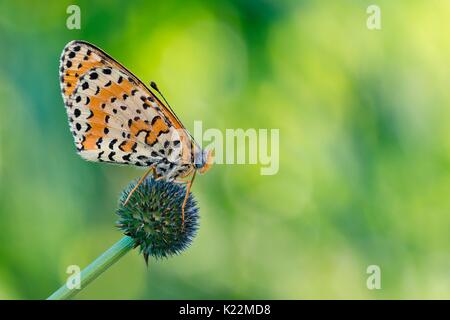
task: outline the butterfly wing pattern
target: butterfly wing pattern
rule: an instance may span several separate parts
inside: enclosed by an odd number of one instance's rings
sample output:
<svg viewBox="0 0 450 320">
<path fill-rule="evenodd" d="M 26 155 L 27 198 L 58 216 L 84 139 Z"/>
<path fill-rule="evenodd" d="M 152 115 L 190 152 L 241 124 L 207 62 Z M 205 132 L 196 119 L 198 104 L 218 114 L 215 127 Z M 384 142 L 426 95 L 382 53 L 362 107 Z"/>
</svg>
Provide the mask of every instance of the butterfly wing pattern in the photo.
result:
<svg viewBox="0 0 450 320">
<path fill-rule="evenodd" d="M 204 166 L 203 152 L 191 137 L 174 113 L 163 104 L 152 91 L 128 70 L 100 49 L 84 41 L 71 41 L 64 47 L 60 62 L 60 79 L 61 89 L 69 121 L 70 129 L 73 135 L 77 151 L 82 158 L 92 161 L 134 165 L 154 168 L 156 176 L 170 181 L 188 176 L 196 170 Z M 200 159 L 200 166 L 195 164 L 195 159 Z"/>
</svg>

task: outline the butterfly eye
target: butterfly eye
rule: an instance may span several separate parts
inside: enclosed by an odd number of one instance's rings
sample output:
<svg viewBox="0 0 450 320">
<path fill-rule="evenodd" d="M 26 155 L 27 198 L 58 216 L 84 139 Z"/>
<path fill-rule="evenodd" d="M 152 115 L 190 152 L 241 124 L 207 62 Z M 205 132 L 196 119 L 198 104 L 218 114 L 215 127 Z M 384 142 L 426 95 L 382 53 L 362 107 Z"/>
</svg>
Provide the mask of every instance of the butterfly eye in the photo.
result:
<svg viewBox="0 0 450 320">
<path fill-rule="evenodd" d="M 194 166 L 196 169 L 200 169 L 203 168 L 203 167 L 205 163 L 204 161 L 205 159 L 201 156 L 202 157 L 198 157 L 195 159 Z"/>
<path fill-rule="evenodd" d="M 203 163 L 195 163 L 194 165 L 196 169 L 201 169 L 203 167 Z"/>
</svg>

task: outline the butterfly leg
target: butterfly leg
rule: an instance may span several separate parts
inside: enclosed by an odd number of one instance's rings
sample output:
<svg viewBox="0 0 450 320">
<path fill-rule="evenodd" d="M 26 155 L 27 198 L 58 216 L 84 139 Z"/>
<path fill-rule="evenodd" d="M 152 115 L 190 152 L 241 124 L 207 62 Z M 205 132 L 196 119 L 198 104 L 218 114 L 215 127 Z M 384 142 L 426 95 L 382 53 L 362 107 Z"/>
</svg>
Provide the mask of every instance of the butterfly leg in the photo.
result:
<svg viewBox="0 0 450 320">
<path fill-rule="evenodd" d="M 196 170 L 195 170 L 192 177 L 190 181 L 187 182 L 186 192 L 182 206 L 182 226 L 184 227 L 185 209 L 185 208 L 187 202 L 191 187 L 194 181 L 196 173 Z"/>
<path fill-rule="evenodd" d="M 130 199 L 132 195 L 136 190 L 142 183 L 145 179 L 152 171 L 155 176 L 155 171 L 153 166 L 152 165 L 141 178 L 138 182 L 129 193 L 123 205 L 123 206 L 127 206 L 126 205 Z"/>
</svg>

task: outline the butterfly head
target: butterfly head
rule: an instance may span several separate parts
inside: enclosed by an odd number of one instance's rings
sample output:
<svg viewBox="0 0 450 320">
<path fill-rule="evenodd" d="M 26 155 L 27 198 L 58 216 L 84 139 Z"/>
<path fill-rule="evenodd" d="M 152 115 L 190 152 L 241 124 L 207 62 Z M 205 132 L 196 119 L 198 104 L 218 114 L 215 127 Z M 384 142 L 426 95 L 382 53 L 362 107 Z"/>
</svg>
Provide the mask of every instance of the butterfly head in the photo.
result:
<svg viewBox="0 0 450 320">
<path fill-rule="evenodd" d="M 197 170 L 202 174 L 208 171 L 211 167 L 213 163 L 214 159 L 214 149 L 204 150 L 199 149 L 199 150 L 195 155 L 195 161 L 194 165 L 196 169 Z"/>
</svg>

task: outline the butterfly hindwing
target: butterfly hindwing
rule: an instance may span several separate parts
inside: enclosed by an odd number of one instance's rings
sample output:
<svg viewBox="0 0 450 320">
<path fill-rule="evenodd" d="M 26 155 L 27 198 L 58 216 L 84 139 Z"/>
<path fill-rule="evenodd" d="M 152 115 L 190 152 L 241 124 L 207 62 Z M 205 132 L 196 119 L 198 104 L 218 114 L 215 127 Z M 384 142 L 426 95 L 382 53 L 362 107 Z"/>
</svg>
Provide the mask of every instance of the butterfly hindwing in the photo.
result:
<svg viewBox="0 0 450 320">
<path fill-rule="evenodd" d="M 143 166 L 155 166 L 158 174 L 171 178 L 188 174 L 192 169 L 192 165 L 181 163 L 179 159 L 190 157 L 191 153 L 191 144 L 187 136 L 178 130 L 181 125 L 168 109 L 133 75 L 126 69 L 99 49 L 83 42 L 70 42 L 65 48 L 61 59 L 60 72 L 61 88 L 69 120 L 70 127 L 73 134 L 77 150 L 82 157 L 91 161 L 102 161 Z"/>
</svg>

